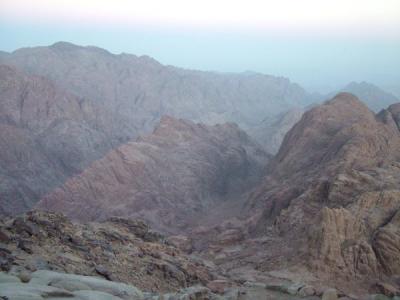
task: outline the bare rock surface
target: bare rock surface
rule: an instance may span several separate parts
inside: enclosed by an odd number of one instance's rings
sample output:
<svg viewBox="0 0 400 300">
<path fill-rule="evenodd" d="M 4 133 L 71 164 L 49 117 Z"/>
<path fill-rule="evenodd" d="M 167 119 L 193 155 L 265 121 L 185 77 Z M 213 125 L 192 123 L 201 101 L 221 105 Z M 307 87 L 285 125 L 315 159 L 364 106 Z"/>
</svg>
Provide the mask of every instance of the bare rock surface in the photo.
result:
<svg viewBox="0 0 400 300">
<path fill-rule="evenodd" d="M 0 214 L 17 214 L 30 208 L 47 192 L 63 182 L 70 176 L 83 170 L 92 161 L 98 159 L 122 140 L 125 132 L 121 129 L 120 135 L 111 136 L 108 127 L 113 125 L 107 121 L 112 113 L 106 113 L 88 100 L 77 97 L 62 90 L 45 78 L 26 74 L 12 67 L 0 65 Z"/>
<path fill-rule="evenodd" d="M 166 243 L 164 239 L 160 234 L 156 240 L 153 235 L 149 238 L 151 231 L 143 222 L 116 218 L 100 223 L 93 223 L 81 224 L 72 223 L 61 214 L 34 211 L 14 218 L 0 220 L 0 228 L 10 236 L 10 240 L 0 245 L 0 269 L 6 271 L 10 271 L 10 275 L 0 275 L 0 283 L 8 283 L 20 281 L 15 275 L 20 276 L 21 272 L 27 271 L 32 272 L 29 282 L 33 284 L 50 285 L 70 291 L 77 287 L 87 286 L 91 289 L 110 293 L 116 285 L 114 281 L 133 285 L 140 289 L 148 291 L 176 291 L 181 288 L 200 283 L 205 284 L 216 276 L 216 270 L 212 270 L 200 261 L 191 258 L 173 246 Z M 107 275 L 99 274 L 97 266 L 107 271 Z M 76 275 L 96 276 L 88 279 Z M 99 279 L 104 288 L 100 289 L 97 285 Z M 55 272 L 70 273 L 63 275 Z"/>
<path fill-rule="evenodd" d="M 270 274 L 293 281 L 298 280 L 313 287 L 330 286 L 343 293 L 352 293 L 365 296 L 375 285 L 378 278 L 385 284 L 398 286 L 399 266 L 399 227 L 398 222 L 400 206 L 400 136 L 398 122 L 399 111 L 397 103 L 376 115 L 352 94 L 341 93 L 331 100 L 306 112 L 298 123 L 288 132 L 278 153 L 268 165 L 265 178 L 250 194 L 240 222 L 230 219 L 217 226 L 199 229 L 195 232 L 205 244 L 198 248 L 204 257 L 211 258 L 219 266 L 232 273 L 245 274 L 247 268 L 254 268 L 258 272 Z M 383 292 L 373 290 L 378 294 Z"/>
<path fill-rule="evenodd" d="M 219 206 L 221 213 L 224 207 L 226 216 L 235 213 L 235 206 L 239 207 L 244 194 L 261 179 L 268 156 L 265 152 L 234 124 L 208 126 L 164 116 L 152 134 L 142 137 L 135 142 L 128 143 L 110 152 L 103 158 L 95 162 L 81 174 L 66 181 L 64 185 L 45 196 L 36 206 L 36 208 L 63 212 L 72 218 L 82 220 L 101 220 L 111 216 L 119 216 L 141 218 L 149 222 L 154 228 L 166 232 L 179 233 L 202 223 L 201 219 L 213 213 Z M 219 220 L 219 214 L 214 215 Z"/>
</svg>

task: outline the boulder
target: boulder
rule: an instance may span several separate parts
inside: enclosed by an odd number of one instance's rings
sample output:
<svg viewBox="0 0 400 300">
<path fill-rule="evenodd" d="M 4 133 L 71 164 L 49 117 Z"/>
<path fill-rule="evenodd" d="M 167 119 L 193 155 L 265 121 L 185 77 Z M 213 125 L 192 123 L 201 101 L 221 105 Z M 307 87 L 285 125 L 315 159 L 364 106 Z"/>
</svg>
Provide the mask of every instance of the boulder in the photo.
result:
<svg viewBox="0 0 400 300">
<path fill-rule="evenodd" d="M 322 296 L 322 300 L 338 300 L 338 297 L 336 289 L 328 288 L 330 289 L 326 289 L 323 293 Z"/>
<path fill-rule="evenodd" d="M 73 292 L 83 290 L 92 290 L 88 285 L 77 280 L 73 280 L 63 279 L 58 281 L 50 283 L 52 285 L 51 286 L 65 289 L 66 290 Z"/>
<path fill-rule="evenodd" d="M 19 278 L 15 276 L 7 274 L 7 273 L 0 272 L 0 284 L 7 283 L 19 283 L 21 282 Z"/>
<path fill-rule="evenodd" d="M 74 295 L 78 297 L 81 300 L 121 300 L 122 298 L 117 297 L 107 293 L 96 291 L 81 290 L 81 291 L 74 292 Z"/>
<path fill-rule="evenodd" d="M 214 280 L 207 283 L 207 288 L 208 288 L 214 293 L 223 294 L 226 290 L 232 286 L 232 284 L 230 281 L 222 279 L 218 279 L 220 280 Z"/>
<path fill-rule="evenodd" d="M 65 290 L 54 287 L 43 285 L 30 284 L 18 283 L 0 283 L 0 297 L 5 297 L 10 300 L 18 299 L 33 300 L 33 299 L 37 300 L 45 298 L 52 298 L 73 297 L 73 294 Z"/>
<path fill-rule="evenodd" d="M 79 275 L 70 274 L 66 274 L 50 271 L 44 270 L 40 270 L 33 273 L 31 282 L 33 283 L 45 285 L 51 285 L 62 280 L 68 280 L 71 285 L 72 282 L 84 284 L 88 286 L 93 290 L 104 292 L 123 299 L 132 300 L 138 300 L 143 299 L 143 295 L 140 290 L 133 286 L 127 285 L 127 284 L 108 281 L 101 278 Z"/>
</svg>

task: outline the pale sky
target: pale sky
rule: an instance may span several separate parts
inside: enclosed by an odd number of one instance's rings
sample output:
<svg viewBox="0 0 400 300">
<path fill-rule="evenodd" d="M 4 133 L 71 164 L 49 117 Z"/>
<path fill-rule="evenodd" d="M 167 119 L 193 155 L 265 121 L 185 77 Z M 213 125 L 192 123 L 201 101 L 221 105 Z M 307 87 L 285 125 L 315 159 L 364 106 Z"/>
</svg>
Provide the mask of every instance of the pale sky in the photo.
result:
<svg viewBox="0 0 400 300">
<path fill-rule="evenodd" d="M 248 0 L 244 1 L 212 0 L 141 0 L 0 0 L 0 50 L 12 51 L 20 47 L 46 45 L 62 40 L 84 45 L 97 45 L 115 53 L 126 52 L 140 55 L 147 54 L 166 64 L 198 69 L 235 72 L 250 70 L 287 77 L 307 87 L 318 89 L 330 86 L 339 86 L 353 80 L 365 80 L 382 85 L 400 85 L 400 0 Z"/>
</svg>

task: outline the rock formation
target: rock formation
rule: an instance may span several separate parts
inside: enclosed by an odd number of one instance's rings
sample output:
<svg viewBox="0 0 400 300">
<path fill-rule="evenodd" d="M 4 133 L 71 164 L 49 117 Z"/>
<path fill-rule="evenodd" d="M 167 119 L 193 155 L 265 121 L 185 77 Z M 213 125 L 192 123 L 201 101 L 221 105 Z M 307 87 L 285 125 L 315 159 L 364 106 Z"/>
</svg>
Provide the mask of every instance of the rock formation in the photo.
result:
<svg viewBox="0 0 400 300">
<path fill-rule="evenodd" d="M 0 220 L 0 270 L 19 272 L 25 270 L 32 272 L 39 270 L 48 270 L 85 275 L 98 276 L 104 279 L 132 284 L 139 288 L 147 291 L 170 292 L 195 284 L 205 284 L 215 278 L 216 273 L 200 261 L 190 258 L 166 241 L 164 237 L 158 233 L 153 231 L 143 222 L 118 218 L 111 218 L 101 223 L 73 224 L 61 214 L 33 211 L 15 218 L 8 218 Z"/>
<path fill-rule="evenodd" d="M 399 104 L 393 105 L 376 115 L 351 94 L 341 93 L 331 100 L 305 113 L 300 121 L 287 134 L 277 155 L 269 165 L 264 182 L 254 190 L 247 204 L 247 210 L 251 216 L 256 211 L 262 210 L 261 214 L 255 216 L 259 219 L 252 229 L 255 236 L 269 236 L 263 246 L 269 253 L 256 263 L 258 270 L 269 270 L 286 266 L 304 266 L 329 282 L 340 282 L 340 286 L 362 287 L 361 282 L 370 286 L 378 279 L 390 281 L 399 275 L 399 242 L 398 219 L 400 208 L 400 159 Z"/>
<path fill-rule="evenodd" d="M 86 220 L 101 220 L 110 216 L 138 217 L 150 222 L 153 227 L 163 231 L 178 232 L 196 224 L 219 207 L 228 207 L 244 199 L 242 195 L 258 182 L 263 174 L 265 165 L 268 158 L 267 154 L 234 124 L 208 126 L 164 116 L 152 134 L 140 138 L 135 142 L 129 142 L 110 152 L 103 158 L 95 162 L 81 174 L 67 180 L 65 184 L 47 195 L 37 204 L 36 208 L 62 212 L 75 219 Z M 228 208 L 224 212 L 225 216 L 230 214 Z"/>
<path fill-rule="evenodd" d="M 113 147 L 113 141 L 108 134 L 106 126 L 108 114 L 99 109 L 89 101 L 74 96 L 57 88 L 45 78 L 27 75 L 9 66 L 0 65 L 0 172 L 0 214 L 18 213 L 29 209 L 45 193 L 64 181 L 68 177 L 82 170 L 93 160 L 100 158 L 105 152 Z"/>
</svg>

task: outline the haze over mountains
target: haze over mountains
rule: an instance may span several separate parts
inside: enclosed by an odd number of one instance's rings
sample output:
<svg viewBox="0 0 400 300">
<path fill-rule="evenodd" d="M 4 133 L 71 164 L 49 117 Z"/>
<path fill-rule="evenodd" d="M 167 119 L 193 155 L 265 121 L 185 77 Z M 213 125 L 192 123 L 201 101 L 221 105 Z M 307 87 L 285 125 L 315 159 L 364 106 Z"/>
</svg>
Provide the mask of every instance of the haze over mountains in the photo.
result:
<svg viewBox="0 0 400 300">
<path fill-rule="evenodd" d="M 26 48 L 0 55 L 0 215 L 14 215 L 33 209 L 61 212 L 73 220 L 92 222 L 85 225 L 70 225 L 65 218 L 53 213 L 31 212 L 0 224 L 0 242 L 7 241 L 7 251 L 0 250 L 0 266 L 3 270 L 20 261 L 24 268 L 37 268 L 36 254 L 68 273 L 74 270 L 57 264 L 57 257 L 47 250 L 55 246 L 58 238 L 67 249 L 75 271 L 91 275 L 97 272 L 110 279 L 113 272 L 120 280 L 149 288 L 141 278 L 130 279 L 128 270 L 118 270 L 107 262 L 108 272 L 85 263 L 80 270 L 77 261 L 83 259 L 79 249 L 100 249 L 97 256 L 89 258 L 102 265 L 109 255 L 108 243 L 118 251 L 126 251 L 135 257 L 133 263 L 141 275 L 159 285 L 157 292 L 168 290 L 168 281 L 175 290 L 196 282 L 205 285 L 222 278 L 229 286 L 258 281 L 265 283 L 302 280 L 304 284 L 293 293 L 305 296 L 319 295 L 317 285 L 334 286 L 345 295 L 363 295 L 366 291 L 399 294 L 400 258 L 399 212 L 400 208 L 400 108 L 396 97 L 369 83 L 351 83 L 341 91 L 325 96 L 312 94 L 285 78 L 248 72 L 238 74 L 196 71 L 162 65 L 150 57 L 125 54 L 115 55 L 97 47 L 83 47 L 61 42 L 48 47 Z M 174 249 L 167 248 L 161 235 L 147 233 L 149 228 L 133 219 L 141 219 L 169 237 Z M 60 237 L 61 227 L 69 231 L 71 237 Z M 121 247 L 123 243 L 137 245 L 141 250 Z M 288 288 L 280 285 L 275 290 L 288 292 Z M 128 258 L 124 257 L 116 263 L 122 266 Z M 34 247 L 39 241 L 49 248 Z M 106 235 L 98 238 L 97 228 Z M 125 231 L 129 233 L 129 238 L 120 238 Z"/>
</svg>

